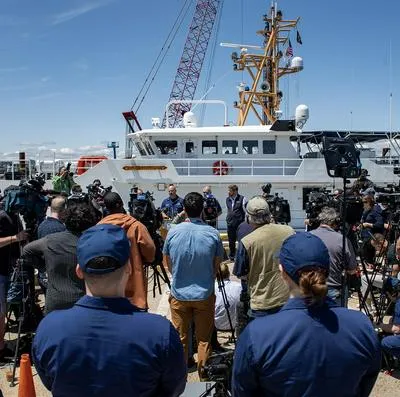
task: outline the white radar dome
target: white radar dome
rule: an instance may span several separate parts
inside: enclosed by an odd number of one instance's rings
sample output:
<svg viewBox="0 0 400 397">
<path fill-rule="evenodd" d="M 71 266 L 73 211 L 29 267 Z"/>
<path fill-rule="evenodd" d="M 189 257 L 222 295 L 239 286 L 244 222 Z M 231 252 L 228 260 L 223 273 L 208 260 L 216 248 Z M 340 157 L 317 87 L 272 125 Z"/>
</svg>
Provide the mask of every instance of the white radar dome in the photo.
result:
<svg viewBox="0 0 400 397">
<path fill-rule="evenodd" d="M 297 105 L 295 113 L 296 124 L 296 128 L 297 127 L 301 129 L 305 124 L 309 118 L 309 109 L 307 105 L 302 104 L 298 106 Z"/>
<path fill-rule="evenodd" d="M 190 111 L 188 112 L 186 112 L 183 117 L 183 123 L 185 128 L 192 127 L 197 127 L 197 119 L 194 113 Z"/>
<path fill-rule="evenodd" d="M 291 68 L 293 68 L 299 71 L 303 70 L 304 67 L 303 60 L 301 57 L 293 57 L 291 61 Z"/>
</svg>

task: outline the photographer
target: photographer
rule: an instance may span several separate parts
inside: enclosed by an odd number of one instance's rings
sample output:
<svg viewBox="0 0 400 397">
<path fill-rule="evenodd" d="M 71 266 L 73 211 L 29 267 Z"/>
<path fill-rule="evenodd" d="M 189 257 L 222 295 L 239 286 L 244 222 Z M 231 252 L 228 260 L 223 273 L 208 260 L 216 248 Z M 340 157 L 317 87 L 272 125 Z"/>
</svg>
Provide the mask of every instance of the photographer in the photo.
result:
<svg viewBox="0 0 400 397">
<path fill-rule="evenodd" d="M 350 241 L 346 238 L 345 257 L 343 257 L 343 235 L 335 230 L 340 226 L 340 220 L 339 215 L 334 208 L 324 207 L 318 217 L 320 223 L 320 227 L 310 232 L 322 240 L 328 249 L 331 262 L 329 276 L 327 280 L 328 292 L 328 296 L 334 300 L 340 307 L 342 293 L 345 293 L 344 300 L 345 304 L 344 307 L 347 307 L 348 292 L 347 286 L 343 286 L 343 280 L 342 275 L 345 270 L 348 275 L 355 275 L 357 272 L 357 266 L 356 257 Z"/>
<path fill-rule="evenodd" d="M 23 249 L 22 258 L 30 261 L 34 266 L 34 259 L 44 259 L 48 276 L 48 287 L 46 297 L 45 307 L 46 315 L 54 310 L 59 310 L 72 307 L 78 299 L 84 295 L 85 291 L 83 281 L 76 276 L 75 269 L 77 261 L 76 256 L 76 248 L 78 239 L 82 232 L 96 224 L 97 220 L 96 214 L 92 206 L 87 203 L 75 203 L 66 209 L 64 219 L 66 231 L 50 234 L 45 237 L 27 244 Z"/>
<path fill-rule="evenodd" d="M 132 269 L 126 286 L 125 295 L 130 301 L 134 305 L 141 309 L 148 310 L 147 295 L 147 281 L 145 278 L 144 270 L 145 264 L 149 264 L 154 261 L 156 248 L 154 242 L 147 229 L 143 224 L 133 217 L 127 214 L 124 208 L 123 201 L 117 192 L 108 192 L 104 197 L 104 205 L 109 214 L 100 221 L 99 224 L 110 224 L 122 227 L 125 231 L 131 244 L 131 248 L 130 261 Z"/>
<path fill-rule="evenodd" d="M 58 174 L 54 177 L 52 181 L 54 190 L 59 193 L 66 193 L 68 196 L 71 192 L 72 186 L 75 184 L 70 171 L 71 163 L 68 163 L 67 167 L 61 167 L 59 170 Z"/>
<path fill-rule="evenodd" d="M 9 278 L 10 277 L 12 268 L 20 255 L 20 250 L 19 243 L 26 241 L 30 237 L 26 231 L 22 231 L 22 225 L 17 213 L 7 212 L 4 210 L 0 210 L 0 360 L 8 356 L 12 356 L 13 352 L 5 346 L 4 338 L 5 332 L 5 322 L 7 307 L 7 294 Z"/>
</svg>

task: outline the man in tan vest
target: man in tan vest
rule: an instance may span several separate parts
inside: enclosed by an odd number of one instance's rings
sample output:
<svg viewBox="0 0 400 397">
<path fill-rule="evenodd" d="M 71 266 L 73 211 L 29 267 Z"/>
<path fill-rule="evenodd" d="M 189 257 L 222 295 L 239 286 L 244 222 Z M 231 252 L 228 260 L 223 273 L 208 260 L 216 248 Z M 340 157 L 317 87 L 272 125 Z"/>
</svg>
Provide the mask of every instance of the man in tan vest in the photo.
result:
<svg viewBox="0 0 400 397">
<path fill-rule="evenodd" d="M 289 226 L 271 223 L 271 216 L 268 203 L 262 196 L 255 196 L 248 203 L 246 209 L 246 219 L 249 224 L 253 226 L 255 230 L 243 238 L 240 243 L 236 258 L 234 274 L 244 280 L 250 300 L 251 317 L 253 318 L 275 313 L 285 304 L 289 296 L 288 289 L 280 275 L 278 255 L 282 244 L 285 239 L 294 233 L 294 230 Z"/>
</svg>

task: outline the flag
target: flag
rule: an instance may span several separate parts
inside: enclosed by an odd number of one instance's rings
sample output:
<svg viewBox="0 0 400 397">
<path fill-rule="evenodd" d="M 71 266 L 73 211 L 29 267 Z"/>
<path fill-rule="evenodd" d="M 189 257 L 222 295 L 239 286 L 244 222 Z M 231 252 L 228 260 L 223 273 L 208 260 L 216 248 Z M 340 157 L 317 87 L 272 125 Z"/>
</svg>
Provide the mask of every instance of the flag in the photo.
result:
<svg viewBox="0 0 400 397">
<path fill-rule="evenodd" d="M 302 41 L 299 31 L 297 31 L 297 44 L 298 42 L 301 46 L 302 45 Z"/>
<path fill-rule="evenodd" d="M 293 57 L 293 47 L 292 47 L 290 39 L 289 40 L 289 44 L 286 50 L 286 57 Z"/>
</svg>

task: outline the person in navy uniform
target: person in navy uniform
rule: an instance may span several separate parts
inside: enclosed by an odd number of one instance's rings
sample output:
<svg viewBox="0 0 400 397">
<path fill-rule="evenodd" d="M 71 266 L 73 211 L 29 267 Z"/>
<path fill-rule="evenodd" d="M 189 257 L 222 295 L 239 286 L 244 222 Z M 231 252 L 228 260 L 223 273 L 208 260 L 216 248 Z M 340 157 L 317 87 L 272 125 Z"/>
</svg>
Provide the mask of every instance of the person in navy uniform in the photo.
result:
<svg viewBox="0 0 400 397">
<path fill-rule="evenodd" d="M 71 309 L 55 311 L 46 316 L 39 326 L 33 342 L 32 354 L 34 364 L 43 383 L 54 397 L 82 397 L 95 396 L 99 397 L 122 396 L 179 396 L 184 391 L 187 373 L 183 349 L 177 332 L 168 320 L 158 315 L 150 314 L 135 307 L 124 296 L 125 287 L 131 271 L 129 260 L 130 252 L 130 243 L 123 229 L 117 225 L 103 224 L 94 226 L 83 233 L 78 242 L 77 249 L 78 264 L 76 269 L 77 275 L 85 281 L 86 293 Z"/>
<path fill-rule="evenodd" d="M 161 206 L 162 215 L 164 219 L 172 220 L 178 214 L 182 213 L 183 209 L 183 199 L 177 195 L 177 190 L 175 184 L 170 184 L 168 188 L 169 197 L 163 200 Z"/>
<path fill-rule="evenodd" d="M 243 196 L 238 193 L 238 185 L 228 185 L 228 196 L 226 199 L 227 214 L 226 218 L 228 238 L 229 242 L 229 259 L 234 260 L 236 252 L 236 248 L 237 232 L 239 226 L 245 219 L 245 208 L 247 204 L 247 199 Z"/>
<path fill-rule="evenodd" d="M 258 318 L 249 323 L 239 339 L 234 358 L 232 389 L 234 397 L 248 396 L 333 397 L 368 397 L 373 387 L 381 367 L 381 350 L 379 341 L 371 322 L 363 313 L 337 306 L 334 301 L 327 297 L 328 288 L 326 282 L 328 276 L 330 263 L 328 249 L 320 238 L 307 232 L 301 232 L 288 237 L 283 243 L 279 256 L 281 274 L 290 291 L 290 298 L 281 311 L 275 314 Z"/>
</svg>

